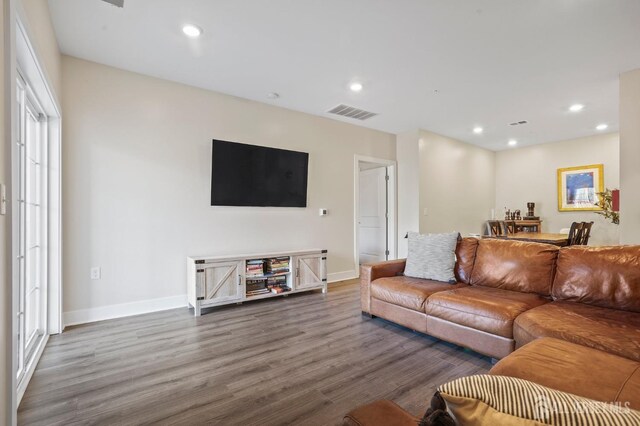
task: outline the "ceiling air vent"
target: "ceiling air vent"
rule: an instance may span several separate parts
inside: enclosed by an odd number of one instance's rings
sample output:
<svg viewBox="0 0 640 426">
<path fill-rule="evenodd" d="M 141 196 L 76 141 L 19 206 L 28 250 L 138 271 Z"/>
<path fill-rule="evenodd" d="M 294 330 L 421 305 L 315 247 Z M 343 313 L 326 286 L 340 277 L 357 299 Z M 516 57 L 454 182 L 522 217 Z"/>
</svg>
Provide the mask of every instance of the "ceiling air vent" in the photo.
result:
<svg viewBox="0 0 640 426">
<path fill-rule="evenodd" d="M 513 122 L 508 125 L 513 126 L 523 125 L 529 123 L 525 120 L 521 121 L 515 122 Z"/>
<path fill-rule="evenodd" d="M 356 119 L 361 120 L 366 120 L 379 114 L 342 104 L 341 104 L 328 111 L 328 113 L 334 114 L 342 116 Z"/>
<path fill-rule="evenodd" d="M 124 4 L 124 0 L 103 0 L 104 2 L 109 3 L 115 6 L 122 8 Z"/>
</svg>

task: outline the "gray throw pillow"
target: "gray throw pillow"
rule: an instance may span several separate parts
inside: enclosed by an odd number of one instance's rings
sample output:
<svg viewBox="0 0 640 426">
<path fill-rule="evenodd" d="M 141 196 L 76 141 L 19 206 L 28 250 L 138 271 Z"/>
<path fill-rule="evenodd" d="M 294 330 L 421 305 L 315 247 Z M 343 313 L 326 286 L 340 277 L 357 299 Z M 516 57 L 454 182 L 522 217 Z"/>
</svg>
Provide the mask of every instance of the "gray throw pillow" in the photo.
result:
<svg viewBox="0 0 640 426">
<path fill-rule="evenodd" d="M 456 258 L 455 252 L 459 235 L 458 232 L 438 234 L 421 234 L 413 232 L 408 232 L 408 254 L 404 274 L 405 276 L 428 279 L 445 282 L 456 283 L 454 272 Z"/>
</svg>

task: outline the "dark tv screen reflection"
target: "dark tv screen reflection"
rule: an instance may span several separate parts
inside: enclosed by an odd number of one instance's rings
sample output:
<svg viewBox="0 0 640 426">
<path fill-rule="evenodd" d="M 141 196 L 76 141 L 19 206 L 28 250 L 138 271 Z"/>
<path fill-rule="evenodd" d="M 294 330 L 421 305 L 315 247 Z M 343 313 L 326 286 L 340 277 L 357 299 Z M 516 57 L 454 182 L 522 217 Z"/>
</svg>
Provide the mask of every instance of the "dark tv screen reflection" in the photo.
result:
<svg viewBox="0 0 640 426">
<path fill-rule="evenodd" d="M 307 187 L 308 153 L 217 140 L 212 140 L 211 206 L 246 206 L 269 207 L 306 207 L 307 201 Z"/>
</svg>

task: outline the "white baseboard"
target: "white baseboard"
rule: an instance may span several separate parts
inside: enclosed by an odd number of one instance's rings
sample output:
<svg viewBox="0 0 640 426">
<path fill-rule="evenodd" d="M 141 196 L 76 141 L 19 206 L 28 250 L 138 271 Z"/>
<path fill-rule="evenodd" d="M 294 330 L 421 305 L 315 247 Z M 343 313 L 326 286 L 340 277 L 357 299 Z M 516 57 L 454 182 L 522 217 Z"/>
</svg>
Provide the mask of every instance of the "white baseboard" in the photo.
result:
<svg viewBox="0 0 640 426">
<path fill-rule="evenodd" d="M 142 314 L 159 311 L 183 307 L 187 307 L 187 295 L 181 295 L 140 301 L 115 305 L 109 305 L 86 309 L 64 312 L 63 316 L 64 326 L 75 325 Z M 327 274 L 328 283 L 332 283 L 357 278 L 358 276 L 355 270 L 351 270 Z"/>
<path fill-rule="evenodd" d="M 73 311 L 64 312 L 63 316 L 64 326 L 68 326 L 110 319 L 124 317 L 141 314 L 165 310 L 183 307 L 187 307 L 187 295 L 182 295 L 160 298 L 127 303 L 115 305 L 110 305 Z"/>
<path fill-rule="evenodd" d="M 352 279 L 358 278 L 358 276 L 357 271 L 353 270 L 348 270 L 350 271 L 345 271 L 327 274 L 327 282 L 330 283 Z"/>
</svg>

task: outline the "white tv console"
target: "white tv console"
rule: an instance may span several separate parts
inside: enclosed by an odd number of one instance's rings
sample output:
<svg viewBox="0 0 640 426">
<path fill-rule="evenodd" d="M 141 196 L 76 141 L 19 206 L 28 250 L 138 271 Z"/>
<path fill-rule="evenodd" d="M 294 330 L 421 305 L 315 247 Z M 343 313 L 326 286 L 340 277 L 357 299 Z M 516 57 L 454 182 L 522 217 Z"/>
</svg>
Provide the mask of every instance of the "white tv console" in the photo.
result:
<svg viewBox="0 0 640 426">
<path fill-rule="evenodd" d="M 187 257 L 188 302 L 194 309 L 195 316 L 200 316 L 202 308 L 212 307 L 280 296 L 307 291 L 321 289 L 324 294 L 327 290 L 327 277 L 326 268 L 327 250 L 314 249 L 301 251 L 289 252 L 265 253 L 229 256 L 193 256 Z M 248 261 L 263 259 L 289 257 L 289 270 L 275 273 L 247 274 Z M 280 276 L 286 277 L 279 279 L 285 282 L 290 291 L 280 293 L 247 294 L 246 286 L 247 280 L 257 281 Z"/>
</svg>

